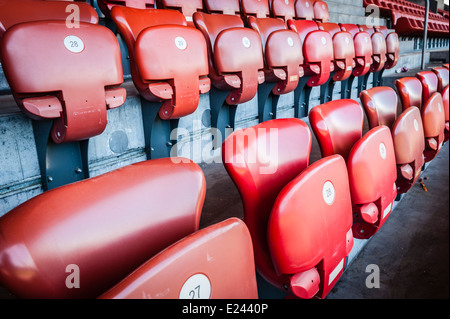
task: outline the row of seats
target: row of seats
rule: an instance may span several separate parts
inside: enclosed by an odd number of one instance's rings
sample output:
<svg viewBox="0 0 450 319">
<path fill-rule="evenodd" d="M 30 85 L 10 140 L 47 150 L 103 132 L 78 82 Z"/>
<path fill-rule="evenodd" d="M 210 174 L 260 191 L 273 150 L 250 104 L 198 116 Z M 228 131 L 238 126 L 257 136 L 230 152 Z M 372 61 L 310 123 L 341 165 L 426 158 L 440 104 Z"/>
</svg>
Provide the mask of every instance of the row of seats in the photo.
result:
<svg viewBox="0 0 450 319">
<path fill-rule="evenodd" d="M 438 68 L 437 73 L 443 75 L 442 90 L 435 89 L 438 77 L 431 71 L 420 71 L 416 77 L 401 78 L 396 83 L 404 111 L 397 117 L 397 93 L 390 87 L 375 87 L 361 92 L 361 103 L 347 99 L 332 101 L 314 107 L 309 115 L 312 130 L 319 143 L 323 157 L 309 166 L 312 134 L 306 123 L 300 119 L 275 119 L 235 132 L 224 141 L 222 152 L 224 166 L 240 192 L 244 208 L 244 221 L 234 217 L 199 230 L 199 222 L 206 191 L 205 179 L 199 166 L 186 159 L 176 158 L 154 159 L 131 165 L 100 176 L 57 188 L 31 199 L 0 218 L 0 284 L 19 297 L 36 298 L 258 298 L 255 269 L 266 281 L 297 298 L 325 298 L 343 273 L 347 257 L 352 250 L 354 238 L 365 239 L 374 236 L 389 217 L 397 194 L 406 192 L 418 180 L 424 160 L 429 161 L 440 151 L 445 130 L 448 138 L 448 115 L 449 101 L 448 68 Z M 364 113 L 369 120 L 369 131 L 363 135 Z M 275 151 L 268 154 L 266 145 L 276 143 Z"/>
<path fill-rule="evenodd" d="M 327 82 L 333 70 L 333 81 L 343 81 L 352 74 L 362 76 L 370 71 L 374 73 L 386 68 L 392 68 L 397 63 L 399 50 L 398 38 L 384 28 L 376 29 L 353 25 L 341 25 L 322 22 L 291 20 L 287 25 L 276 19 L 249 17 L 248 24 L 254 31 L 244 28 L 244 22 L 237 16 L 195 13 L 195 24 L 205 37 L 204 42 L 195 31 L 183 28 L 187 22 L 173 11 L 132 9 L 116 5 L 111 15 L 128 47 L 133 81 L 142 97 L 151 101 L 164 101 L 159 114 L 162 119 L 178 118 L 192 113 L 197 107 L 199 94 L 209 92 L 211 79 L 213 86 L 222 90 L 231 90 L 226 100 L 228 104 L 235 105 L 248 101 L 256 95 L 258 85 L 266 80 L 279 83 L 272 91 L 277 94 L 289 93 L 296 88 L 300 77 L 310 75 L 309 86 L 320 86 Z M 2 24 L 5 30 L 24 21 L 66 17 L 64 4 L 47 1 L 18 2 L 9 0 L 2 7 Z M 56 101 L 47 109 L 47 101 L 24 103 L 22 98 L 18 98 L 20 107 L 31 116 L 48 118 L 63 113 L 67 120 L 66 126 L 70 129 L 71 122 L 69 116 Z M 27 58 L 25 53 L 15 59 L 8 57 L 8 51 L 2 61 L 6 76 L 16 96 L 33 90 L 22 88 L 21 82 L 26 76 L 13 73 L 17 62 Z M 159 41 L 159 45 L 169 48 L 168 34 L 176 34 L 179 41 L 196 41 L 186 50 L 175 49 L 157 50 L 152 47 L 138 44 Z M 84 26 L 83 21 L 94 25 L 98 19 L 89 5 L 83 7 L 80 2 L 80 15 L 84 29 L 88 30 L 92 26 Z M 56 142 L 68 141 L 101 133 L 100 129 L 73 138 L 58 131 L 65 139 L 54 138 Z M 140 33 L 144 29 L 161 25 L 164 21 L 179 27 L 160 27 Z M 164 65 L 176 63 L 170 71 L 157 67 L 158 63 Z M 117 79 L 103 84 L 110 86 L 121 84 Z M 237 47 L 230 45 L 228 41 L 246 42 Z M 4 41 L 4 46 L 14 47 L 19 44 L 7 44 L 11 36 Z M 185 67 L 185 60 L 190 60 L 191 70 Z M 40 75 L 48 72 L 43 64 Z M 125 96 L 122 90 L 119 100 L 123 102 Z M 61 91 L 63 88 L 53 88 L 46 91 Z M 110 44 L 112 53 L 116 44 Z M 119 106 L 119 102 L 113 102 L 113 107 Z M 100 57 L 104 54 L 92 52 Z M 187 100 L 179 96 L 190 96 Z M 72 29 L 74 35 L 79 31 Z"/>
<path fill-rule="evenodd" d="M 404 36 L 423 36 L 425 8 L 423 6 L 406 1 L 400 0 L 364 0 L 363 3 L 365 7 L 372 6 L 376 6 L 379 8 L 381 15 L 390 18 L 392 23 L 392 26 L 399 35 Z M 437 13 L 429 12 L 428 29 L 428 34 L 432 37 L 447 37 L 449 30 L 449 18 Z"/>
<path fill-rule="evenodd" d="M 212 126 L 219 129 L 224 138 L 227 125 L 233 128 L 235 107 L 252 99 L 257 95 L 262 106 L 268 97 L 261 93 L 262 83 L 271 96 L 279 96 L 294 91 L 296 117 L 306 117 L 309 111 L 309 97 L 312 87 L 326 88 L 322 103 L 332 99 L 334 83 L 342 82 L 341 97 L 350 98 L 353 78 L 364 78 L 367 82 L 370 73 L 381 75 L 383 70 L 395 67 L 399 56 L 399 41 L 396 33 L 389 33 L 386 27 L 373 28 L 351 24 L 324 23 L 328 18 L 314 14 L 315 21 L 295 19 L 284 20 L 266 16 L 278 8 L 293 8 L 294 2 L 274 1 L 270 7 L 268 1 L 242 0 L 242 8 L 251 12 L 243 20 L 238 1 L 204 1 L 209 13 L 194 11 L 190 27 L 184 15 L 173 8 L 184 8 L 165 0 L 161 4 L 170 9 L 142 9 L 98 1 L 106 16 L 110 17 L 126 45 L 132 80 L 141 97 L 144 115 L 147 153 L 149 158 L 165 157 L 170 151 L 166 145 L 172 145 L 169 136 L 178 119 L 194 112 L 198 106 L 200 95 L 210 91 L 211 119 Z M 126 90 L 122 87 L 124 54 L 120 52 L 120 44 L 109 29 L 98 24 L 99 18 L 92 6 L 82 2 L 77 3 L 80 27 L 70 27 L 74 22 L 68 18 L 67 2 L 27 0 L 16 1 L 2 0 L 0 13 L 2 46 L 1 63 L 13 94 L 21 110 L 34 120 L 35 134 L 42 142 L 38 147 L 41 171 L 57 166 L 48 163 L 48 133 L 53 144 L 76 143 L 73 147 L 79 151 L 87 148 L 84 141 L 103 132 L 106 126 L 107 109 L 119 107 L 126 101 Z M 44 191 L 50 188 L 48 180 L 52 179 L 52 186 L 59 186 L 68 181 L 81 179 L 83 174 L 73 175 L 80 165 L 76 164 L 68 173 L 60 171 L 43 173 Z M 47 47 L 52 47 L 51 60 L 45 50 L 40 50 L 44 38 Z M 159 143 L 164 151 L 156 155 L 154 143 Z M 130 1 L 129 5 L 154 3 L 151 1 Z M 260 116 L 260 121 L 275 118 L 277 114 L 268 117 Z M 87 178 L 89 170 L 86 163 L 82 170 Z M 83 164 L 88 162 L 85 152 L 81 155 Z M 222 14 L 230 10 L 230 6 L 236 9 L 233 14 Z M 303 2 L 305 8 L 313 7 L 312 3 Z M 162 127 L 167 127 L 163 132 L 155 131 Z M 319 1 L 325 13 L 327 7 Z M 260 114 L 271 114 L 263 109 Z M 61 177 L 57 184 L 55 176 Z M 21 50 L 27 46 L 31 50 Z M 166 121 L 171 124 L 161 125 Z"/>
</svg>

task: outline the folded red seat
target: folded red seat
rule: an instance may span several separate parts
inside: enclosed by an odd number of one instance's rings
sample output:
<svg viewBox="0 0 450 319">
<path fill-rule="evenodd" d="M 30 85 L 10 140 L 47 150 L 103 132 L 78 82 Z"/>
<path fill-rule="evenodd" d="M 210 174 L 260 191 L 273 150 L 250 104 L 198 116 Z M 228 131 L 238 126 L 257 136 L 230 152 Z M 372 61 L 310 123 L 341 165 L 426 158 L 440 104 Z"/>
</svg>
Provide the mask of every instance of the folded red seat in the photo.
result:
<svg viewBox="0 0 450 319">
<path fill-rule="evenodd" d="M 209 91 L 210 87 L 210 80 L 208 76 L 208 59 L 206 42 L 201 32 L 195 28 L 189 27 L 183 14 L 175 10 L 161 9 L 138 9 L 120 6 L 113 6 L 111 13 L 112 17 L 127 46 L 130 60 L 132 80 L 141 97 L 146 143 L 147 158 L 156 158 L 170 156 L 173 142 L 170 137 L 172 130 L 178 126 L 178 119 L 193 113 L 198 107 L 200 95 Z"/>
<path fill-rule="evenodd" d="M 324 23 L 318 22 L 319 29 L 329 32 L 333 39 L 334 69 L 329 80 L 328 84 L 321 86 L 321 95 L 320 100 L 322 104 L 331 100 L 333 96 L 333 90 L 336 82 L 341 82 L 347 80 L 352 75 L 353 69 L 356 65 L 355 58 L 355 49 L 352 34 L 346 31 L 341 31 L 339 24 L 327 22 Z"/>
<path fill-rule="evenodd" d="M 288 29 L 285 23 L 279 19 L 273 18 L 258 18 L 250 15 L 247 19 L 249 26 L 260 34 L 261 38 L 264 55 L 264 65 L 265 83 L 261 84 L 258 89 L 259 119 L 260 122 L 270 119 L 276 118 L 278 101 L 280 95 L 292 92 L 298 87 L 299 80 L 303 75 L 303 63 L 302 44 L 297 33 Z"/>
<path fill-rule="evenodd" d="M 323 156 L 328 156 L 332 154 L 340 154 L 346 159 L 348 171 L 354 217 L 353 222 L 353 233 L 356 238 L 363 239 L 369 238 L 377 232 L 387 219 L 392 209 L 393 202 L 397 195 L 397 188 L 395 182 L 397 175 L 394 149 L 392 137 L 389 128 L 385 126 L 381 126 L 371 129 L 361 139 L 364 116 L 362 108 L 355 100 L 343 99 L 330 102 L 314 107 L 309 114 L 311 126 L 319 143 Z"/>
<path fill-rule="evenodd" d="M 194 27 L 193 19 L 192 17 L 195 12 L 203 10 L 203 0 L 188 0 L 190 1 L 182 0 L 157 0 L 156 2 L 158 9 L 171 9 L 179 11 L 184 15 L 189 26 Z"/>
<path fill-rule="evenodd" d="M 312 138 L 308 126 L 301 120 L 292 118 L 271 120 L 243 130 L 236 131 L 226 139 L 222 148 L 223 162 L 227 171 L 235 183 L 241 195 L 244 206 L 244 219 L 252 235 L 257 270 L 264 279 L 282 291 L 300 298 L 324 298 L 334 285 L 342 273 L 345 265 L 345 259 L 353 245 L 351 226 L 351 206 L 347 171 L 343 158 L 337 155 L 322 159 L 308 167 Z"/>
<path fill-rule="evenodd" d="M 42 176 L 42 187 L 46 190 L 89 177 L 88 156 L 88 140 L 104 132 L 107 124 L 107 110 L 118 107 L 124 103 L 126 98 L 126 90 L 119 87 L 123 81 L 120 51 L 117 41 L 113 33 L 105 27 L 91 23 L 80 22 L 78 28 L 67 28 L 66 21 L 49 20 L 45 21 L 23 22 L 10 27 L 3 36 L 1 51 L 2 66 L 13 95 L 20 109 L 32 120 L 39 163 Z"/>
<path fill-rule="evenodd" d="M 361 92 L 361 101 L 368 119 L 370 129 L 382 125 L 390 127 L 393 139 L 397 169 L 397 178 L 396 182 L 398 195 L 406 192 L 412 187 L 419 177 L 424 163 L 424 158 L 425 142 L 423 126 L 420 111 L 418 107 L 410 107 L 404 111 L 397 117 L 398 98 L 396 93 L 391 87 L 375 87 Z"/>
<path fill-rule="evenodd" d="M 294 19 L 296 14 L 295 11 L 295 1 L 293 0 L 269 0 L 272 15 L 271 16 L 275 18 L 279 18 L 282 19 L 286 24 L 289 19 Z"/>
<path fill-rule="evenodd" d="M 371 38 L 370 34 L 364 31 L 361 31 L 356 24 L 340 24 L 341 30 L 346 31 L 351 33 L 353 37 L 354 46 L 355 50 L 355 60 L 356 66 L 348 80 L 344 81 L 341 84 L 342 89 L 341 92 L 341 98 L 346 99 L 351 98 L 352 94 L 352 88 L 354 79 L 358 77 L 358 92 L 360 92 L 363 83 L 364 77 L 370 70 L 372 66 L 372 58 L 373 50 Z"/>
<path fill-rule="evenodd" d="M 261 38 L 257 31 L 245 27 L 242 19 L 238 15 L 212 14 L 197 12 L 193 16 L 196 27 L 202 32 L 207 44 L 209 67 L 209 75 L 212 85 L 210 96 L 211 116 L 211 125 L 221 133 L 223 139 L 226 135 L 226 128 L 234 128 L 236 105 L 252 100 L 257 94 L 258 86 L 264 82 L 264 62 Z"/>
<path fill-rule="evenodd" d="M 155 2 L 155 0 L 97 0 L 98 7 L 99 7 L 102 12 L 106 17 L 111 18 L 111 11 L 114 6 L 121 6 L 140 9 L 147 9 L 154 8 Z"/>
<path fill-rule="evenodd" d="M 331 73 L 334 69 L 333 39 L 330 33 L 320 29 L 316 22 L 309 20 L 288 20 L 288 25 L 291 30 L 297 32 L 303 45 L 304 71 L 304 75 L 301 79 L 294 96 L 294 102 L 295 116 L 300 118 L 308 115 L 309 109 L 310 95 L 312 88 L 326 84 L 330 78 Z"/>
</svg>

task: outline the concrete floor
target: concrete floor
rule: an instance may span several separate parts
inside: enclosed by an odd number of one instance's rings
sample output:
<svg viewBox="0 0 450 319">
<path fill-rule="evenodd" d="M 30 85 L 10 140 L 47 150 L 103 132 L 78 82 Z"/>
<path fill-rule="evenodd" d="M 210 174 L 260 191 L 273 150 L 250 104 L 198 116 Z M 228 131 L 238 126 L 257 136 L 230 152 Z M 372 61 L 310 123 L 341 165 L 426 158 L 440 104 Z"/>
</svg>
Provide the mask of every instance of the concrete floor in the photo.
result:
<svg viewBox="0 0 450 319">
<path fill-rule="evenodd" d="M 448 142 L 422 174 L 427 191 L 418 183 L 403 197 L 387 221 L 353 261 L 328 296 L 329 299 L 448 299 L 449 295 L 449 147 Z M 376 265 L 379 270 L 379 288 L 367 288 L 366 279 L 373 282 L 370 276 L 374 273 L 371 265 Z"/>
</svg>

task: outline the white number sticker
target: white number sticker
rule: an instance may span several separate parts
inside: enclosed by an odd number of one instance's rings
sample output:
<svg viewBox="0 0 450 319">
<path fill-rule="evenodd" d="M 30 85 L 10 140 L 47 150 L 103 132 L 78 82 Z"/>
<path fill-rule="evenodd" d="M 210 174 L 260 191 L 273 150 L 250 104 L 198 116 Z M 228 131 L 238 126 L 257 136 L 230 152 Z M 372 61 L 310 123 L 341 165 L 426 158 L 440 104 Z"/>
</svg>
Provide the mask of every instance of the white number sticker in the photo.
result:
<svg viewBox="0 0 450 319">
<path fill-rule="evenodd" d="M 242 40 L 242 44 L 243 44 L 245 48 L 250 48 L 251 42 L 250 44 L 250 40 L 246 37 L 243 37 Z"/>
<path fill-rule="evenodd" d="M 419 125 L 417 119 L 414 119 L 413 124 L 414 122 L 414 127 L 416 131 L 419 131 Z"/>
<path fill-rule="evenodd" d="M 175 40 L 175 45 L 176 45 L 178 49 L 183 50 L 185 50 L 187 48 L 187 44 L 186 40 L 182 37 L 176 37 Z"/>
<path fill-rule="evenodd" d="M 209 299 L 211 295 L 211 284 L 209 280 L 205 275 L 201 274 L 195 274 L 186 280 L 186 282 L 184 283 L 179 295 L 179 299 Z"/>
<path fill-rule="evenodd" d="M 332 205 L 335 199 L 335 189 L 333 185 L 330 181 L 328 181 L 324 183 L 322 194 L 325 202 L 329 205 Z"/>
<path fill-rule="evenodd" d="M 84 50 L 84 44 L 82 40 L 79 37 L 71 35 L 72 36 L 67 36 L 64 40 L 64 44 L 66 48 L 70 51 L 74 53 L 79 53 Z"/>
<path fill-rule="evenodd" d="M 384 143 L 380 143 L 379 147 L 379 151 L 380 155 L 383 159 L 386 159 L 387 153 L 387 151 Z"/>
</svg>

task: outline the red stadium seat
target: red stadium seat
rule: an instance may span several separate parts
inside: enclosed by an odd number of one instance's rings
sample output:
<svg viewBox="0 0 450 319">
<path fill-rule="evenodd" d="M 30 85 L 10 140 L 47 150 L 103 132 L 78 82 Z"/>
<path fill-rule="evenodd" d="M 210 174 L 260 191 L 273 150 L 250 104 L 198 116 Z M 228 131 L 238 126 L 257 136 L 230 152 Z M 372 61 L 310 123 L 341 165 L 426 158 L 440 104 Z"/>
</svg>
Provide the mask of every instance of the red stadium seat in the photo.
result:
<svg viewBox="0 0 450 319">
<path fill-rule="evenodd" d="M 290 19 L 294 19 L 296 14 L 295 11 L 295 7 L 294 0 L 269 0 L 270 2 L 270 6 L 272 14 L 272 17 L 281 19 L 285 22 L 286 22 Z"/>
<path fill-rule="evenodd" d="M 437 92 L 438 92 L 442 93 L 444 89 L 448 86 L 449 86 L 449 69 L 448 69 L 444 67 L 436 67 L 431 70 L 436 74 L 436 75 L 438 79 L 438 83 Z"/>
<path fill-rule="evenodd" d="M 362 134 L 363 120 L 363 111 L 359 103 L 353 100 L 339 100 L 330 102 L 314 107 L 309 115 L 311 125 L 321 148 L 322 156 L 335 153 L 343 155 L 347 160 L 354 218 L 353 229 L 354 238 L 367 239 L 374 235 L 387 219 L 391 211 L 393 203 L 397 195 L 395 181 L 397 176 L 393 143 L 389 128 L 385 126 L 380 126 L 372 129 L 359 139 Z"/>
<path fill-rule="evenodd" d="M 422 85 L 420 81 L 417 77 L 403 77 L 395 81 L 395 85 L 397 89 L 400 99 L 402 103 L 402 107 L 403 111 L 412 106 L 417 106 L 420 110 L 422 107 Z"/>
<path fill-rule="evenodd" d="M 320 22 L 328 22 L 329 20 L 329 13 L 328 6 L 326 2 L 321 0 L 315 0 L 313 5 L 314 15 L 314 20 Z"/>
<path fill-rule="evenodd" d="M 372 45 L 372 64 L 368 73 L 365 74 L 362 87 L 360 88 L 360 92 L 368 88 L 368 83 L 370 74 L 374 75 L 373 76 L 373 86 L 377 86 L 378 77 L 379 73 L 383 71 L 387 60 L 387 43 L 384 34 L 380 32 L 375 30 L 373 27 L 369 27 L 365 25 L 360 25 L 359 27 L 361 31 L 365 31 L 371 35 Z"/>
<path fill-rule="evenodd" d="M 297 33 L 288 29 L 285 23 L 279 19 L 273 18 L 257 18 L 253 16 L 249 16 L 247 20 L 250 27 L 255 30 L 260 34 L 263 48 L 265 65 L 264 70 L 266 83 L 260 85 L 258 89 L 259 117 L 260 122 L 265 121 L 269 119 L 276 118 L 277 105 L 279 100 L 278 96 L 294 91 L 298 85 L 299 80 L 303 75 L 303 66 L 302 44 Z"/>
<path fill-rule="evenodd" d="M 362 139 L 356 142 L 349 156 L 348 163 L 350 186 L 352 196 L 353 210 L 356 215 L 354 219 L 353 229 L 354 237 L 362 239 L 371 238 L 382 226 L 387 219 L 392 209 L 394 201 L 397 195 L 397 191 L 395 182 L 397 177 L 396 170 L 395 154 L 390 130 L 385 126 L 380 126 L 371 130 L 364 135 Z"/>
<path fill-rule="evenodd" d="M 218 14 L 235 15 L 240 16 L 240 5 L 239 0 L 204 0 L 204 12 L 211 14 Z"/>
<path fill-rule="evenodd" d="M 416 107 L 411 107 L 401 113 L 391 130 L 392 132 L 397 165 L 397 180 L 396 182 L 398 195 L 406 192 L 412 187 L 419 177 L 424 163 L 424 156 L 425 144 L 423 126 L 420 110 Z"/>
<path fill-rule="evenodd" d="M 313 3 L 314 5 L 314 0 L 299 0 L 295 1 L 295 18 L 298 19 L 310 20 L 314 20 L 314 10 Z"/>
<path fill-rule="evenodd" d="M 194 26 L 192 17 L 195 12 L 203 10 L 203 0 L 191 0 L 187 1 L 179 0 L 158 0 L 156 1 L 158 9 L 170 9 L 177 10 L 183 13 L 189 26 L 195 27 Z"/>
<path fill-rule="evenodd" d="M 444 109 L 445 115 L 445 133 L 444 142 L 447 142 L 449 139 L 449 91 L 450 89 L 448 85 L 443 91 L 441 95 L 442 95 Z"/>
<path fill-rule="evenodd" d="M 352 36 L 349 32 L 341 30 L 338 24 L 326 22 L 327 23 L 322 23 L 318 22 L 319 28 L 330 33 L 333 39 L 334 67 L 334 73 L 332 73 L 327 85 L 321 86 L 321 104 L 332 100 L 334 86 L 336 82 L 346 80 L 351 76 L 353 69 L 356 65 L 355 60 L 355 50 Z"/>
<path fill-rule="evenodd" d="M 17 24 L 25 22 L 51 20 L 56 20 L 67 21 L 70 11 L 66 11 L 68 4 L 63 2 L 55 1 L 30 1 L 23 0 L 21 1 L 4 1 L 0 2 L 0 41 L 7 29 Z M 99 20 L 97 13 L 93 7 L 86 3 L 76 3 L 79 13 L 79 22 L 83 22 L 97 24 Z"/>
<path fill-rule="evenodd" d="M 114 6 L 121 6 L 133 8 L 142 9 L 154 8 L 155 1 L 153 0 L 97 0 L 98 7 L 99 7 L 102 12 L 106 17 L 111 18 L 111 11 Z"/>
<path fill-rule="evenodd" d="M 206 192 L 205 179 L 199 166 L 191 162 L 175 163 L 170 159 L 159 159 L 137 163 L 90 179 L 61 187 L 34 197 L 0 218 L 0 284 L 16 296 L 22 298 L 96 298 L 119 282 L 147 260 L 176 241 L 198 230 L 201 211 Z M 79 269 L 80 285 L 75 289 L 68 283 L 71 273 L 70 265 Z"/>
<path fill-rule="evenodd" d="M 281 290 L 301 298 L 325 297 L 339 277 L 343 270 L 346 257 L 352 248 L 353 242 L 351 232 L 351 208 L 345 164 L 341 156 L 336 156 L 321 160 L 308 167 L 312 138 L 308 126 L 300 119 L 277 119 L 262 123 L 256 126 L 235 132 L 226 139 L 222 148 L 223 162 L 227 171 L 237 186 L 244 204 L 244 219 L 252 235 L 257 270 L 264 279 Z M 314 242 L 316 245 L 300 245 L 301 241 Z M 342 201 L 333 201 L 334 196 Z M 328 227 L 338 223 L 339 227 Z M 318 198 L 311 201 L 304 198 Z M 297 236 L 302 236 L 302 241 Z"/>
<path fill-rule="evenodd" d="M 396 32 L 389 32 L 386 26 L 375 26 L 375 30 L 382 33 L 385 37 L 386 43 L 386 61 L 384 66 L 381 71 L 374 74 L 374 82 L 373 86 L 383 86 L 383 81 L 382 77 L 385 70 L 394 68 L 397 64 L 399 59 L 400 53 L 400 43 L 398 35 Z"/>
<path fill-rule="evenodd" d="M 361 101 L 368 119 L 370 129 L 382 125 L 388 126 L 391 130 L 392 134 L 397 165 L 397 193 L 400 194 L 406 193 L 414 184 L 420 175 L 424 161 L 424 150 L 425 150 L 423 126 L 420 111 L 417 107 L 410 107 L 406 110 L 397 118 L 397 112 L 398 98 L 396 93 L 391 87 L 375 87 L 361 92 Z"/>
<path fill-rule="evenodd" d="M 343 31 L 347 31 L 351 33 L 353 37 L 355 52 L 355 58 L 356 66 L 353 71 L 352 76 L 347 80 L 341 83 L 342 90 L 341 91 L 341 98 L 346 99 L 351 98 L 352 94 L 352 86 L 354 78 L 358 76 L 358 92 L 362 91 L 362 86 L 365 75 L 370 71 L 372 64 L 372 58 L 373 50 L 371 38 L 370 34 L 364 31 L 360 31 L 359 27 L 354 24 L 340 24 L 340 26 Z"/>
<path fill-rule="evenodd" d="M 424 105 L 426 102 L 431 96 L 433 94 L 438 91 L 438 78 L 436 74 L 432 71 L 421 71 L 416 74 L 416 76 L 420 81 L 422 84 L 422 104 Z"/>
<path fill-rule="evenodd" d="M 126 89 L 117 87 L 123 83 L 123 78 L 119 46 L 113 33 L 103 26 L 89 23 L 80 23 L 79 28 L 67 28 L 65 21 L 55 21 L 30 22 L 18 24 L 8 29 L 3 38 L 1 52 L 2 67 L 16 101 L 22 111 L 32 119 L 33 126 L 44 191 L 88 176 L 87 145 L 89 138 L 99 135 L 105 130 L 107 123 L 107 109 L 117 108 L 124 103 L 126 96 Z"/>
<path fill-rule="evenodd" d="M 141 97 L 144 115 L 144 127 L 146 131 L 146 140 L 151 142 L 146 144 L 148 158 L 166 157 L 170 155 L 170 133 L 177 125 L 177 119 L 193 113 L 198 108 L 200 94 L 208 92 L 210 88 L 210 80 L 208 76 L 208 58 L 206 44 L 201 32 L 191 27 L 187 27 L 187 23 L 182 13 L 174 10 L 158 9 L 137 9 L 119 6 L 114 6 L 111 12 L 112 17 L 126 43 L 130 58 L 132 80 Z M 165 126 L 157 125 L 155 121 L 160 123 L 159 119 L 164 121 L 171 120 Z M 157 146 L 152 138 L 158 138 L 160 142 Z M 159 127 L 162 131 L 152 131 Z M 170 68 L 162 67 L 169 64 Z"/>
<path fill-rule="evenodd" d="M 271 16 L 269 4 L 269 0 L 241 0 L 242 14 L 245 16 L 253 16 L 259 18 L 266 18 Z"/>
<path fill-rule="evenodd" d="M 234 128 L 234 117 L 237 105 L 249 101 L 255 97 L 258 89 L 258 85 L 264 82 L 264 64 L 261 38 L 257 31 L 245 27 L 240 16 L 220 14 L 211 14 L 196 12 L 193 17 L 195 25 L 203 34 L 207 44 L 209 60 L 209 75 L 213 87 L 210 94 L 211 118 L 211 125 L 219 130 L 224 139 L 225 135 L 225 127 Z"/>
<path fill-rule="evenodd" d="M 180 240 L 146 262 L 123 280 L 100 297 L 102 299 L 241 299 L 257 299 L 258 297 L 252 243 L 249 232 L 244 222 L 236 218 L 232 218 L 200 230 Z"/>
<path fill-rule="evenodd" d="M 359 103 L 353 100 L 336 100 L 312 108 L 309 117 L 313 131 L 318 138 L 322 157 L 330 156 L 337 153 L 347 160 L 352 147 L 356 142 L 362 138 L 364 119 L 364 113 Z"/>
<path fill-rule="evenodd" d="M 422 108 L 422 119 L 424 128 L 425 142 L 425 162 L 429 162 L 436 157 L 440 150 L 444 141 L 445 137 L 445 126 L 446 126 L 444 105 L 441 94 L 435 91 L 431 96 L 425 103 Z"/>
<path fill-rule="evenodd" d="M 269 221 L 268 230 L 268 242 L 276 273 L 285 276 L 294 295 L 301 298 L 325 298 L 343 273 L 346 258 L 349 254 L 353 246 L 351 203 L 347 172 L 345 162 L 341 156 L 335 155 L 317 161 L 306 169 L 283 189 L 276 199 Z"/>
<path fill-rule="evenodd" d="M 331 73 L 334 69 L 333 41 L 330 33 L 320 30 L 316 22 L 309 20 L 288 20 L 288 25 L 291 30 L 297 32 L 303 45 L 304 68 L 304 76 L 301 80 L 295 92 L 294 103 L 296 117 L 306 117 L 309 111 L 309 99 L 312 87 L 320 86 L 326 83 L 330 78 Z"/>
</svg>

